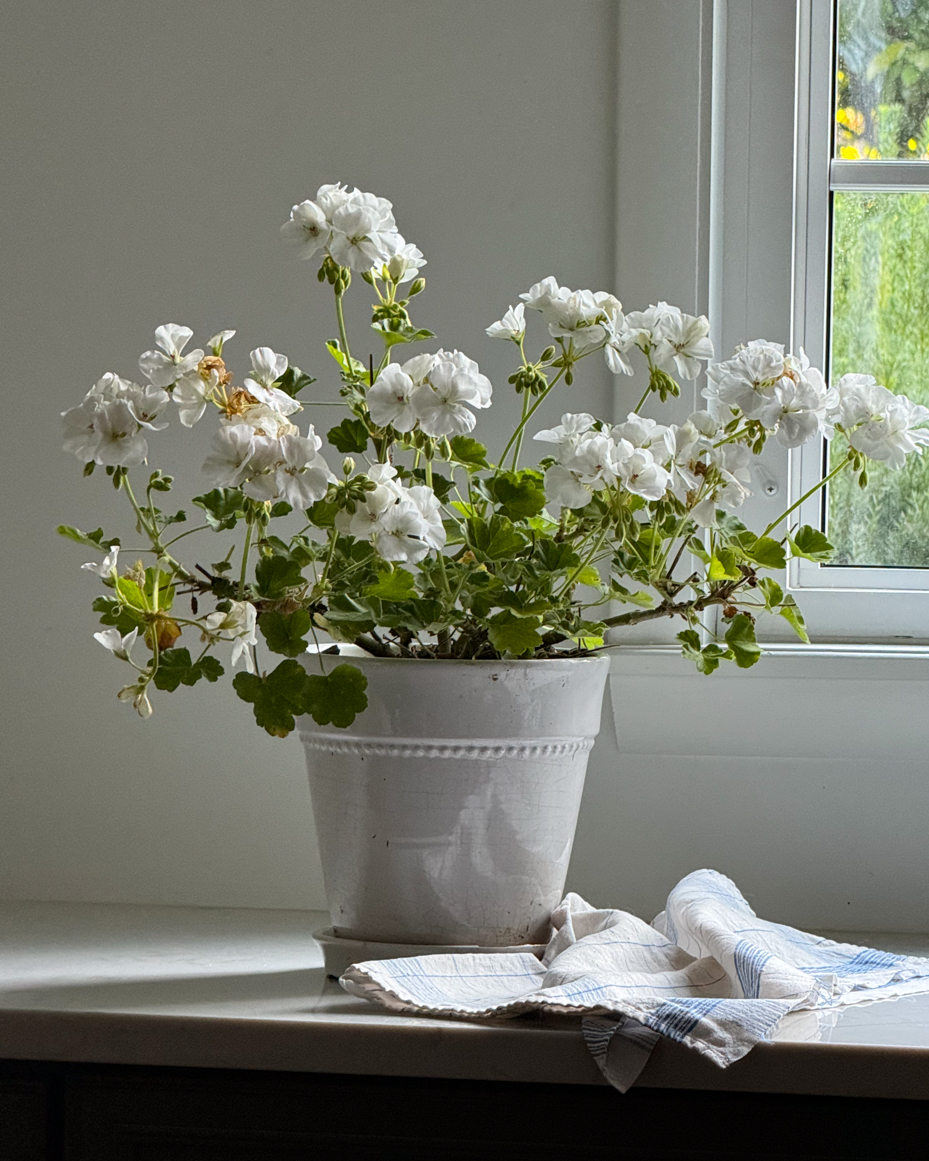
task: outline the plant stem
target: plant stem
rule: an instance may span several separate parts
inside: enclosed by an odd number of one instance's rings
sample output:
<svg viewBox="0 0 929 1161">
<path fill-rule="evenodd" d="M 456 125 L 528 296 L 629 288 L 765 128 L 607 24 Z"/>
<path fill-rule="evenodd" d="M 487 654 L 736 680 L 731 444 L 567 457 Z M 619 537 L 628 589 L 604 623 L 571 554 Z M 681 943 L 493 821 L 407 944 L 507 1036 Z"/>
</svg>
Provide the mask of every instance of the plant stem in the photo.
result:
<svg viewBox="0 0 929 1161">
<path fill-rule="evenodd" d="M 499 462 L 502 465 L 507 455 L 519 437 L 534 413 L 564 374 L 565 368 L 562 367 L 556 376 L 548 386 L 539 396 L 533 405 L 524 416 L 505 447 Z"/>
<path fill-rule="evenodd" d="M 136 514 L 141 529 L 149 538 L 152 545 L 152 550 L 174 568 L 179 576 L 188 581 L 196 580 L 192 574 L 177 561 L 165 548 L 161 543 L 157 532 L 150 527 L 145 515 L 140 507 L 129 482 L 128 474 L 122 477 L 122 485 Z"/>
<path fill-rule="evenodd" d="M 246 535 L 242 555 L 242 561 L 238 589 L 238 600 L 242 601 L 244 596 L 247 573 L 248 554 L 250 549 L 253 525 L 251 519 L 247 523 Z"/>
<path fill-rule="evenodd" d="M 524 434 L 524 430 L 530 403 L 530 393 L 525 391 L 523 401 L 521 428 L 513 451 L 512 468 L 514 472 L 517 470 L 519 457 Z"/>
<path fill-rule="evenodd" d="M 453 602 L 451 590 L 447 574 L 443 552 L 439 549 L 436 554 L 444 590 L 450 602 Z M 427 455 L 425 464 L 426 482 L 431 491 L 433 484 L 433 480 L 432 457 Z"/>
<path fill-rule="evenodd" d="M 342 306 L 342 293 L 335 292 L 335 304 L 342 348 L 349 370 L 351 369 L 351 360 Z"/>
<path fill-rule="evenodd" d="M 825 477 L 805 493 L 791 506 L 771 523 L 767 527 L 762 534 L 762 538 L 768 536 L 773 529 L 808 499 L 823 487 L 842 470 L 847 466 L 851 459 L 851 455 L 846 455 L 844 459 Z"/>
</svg>

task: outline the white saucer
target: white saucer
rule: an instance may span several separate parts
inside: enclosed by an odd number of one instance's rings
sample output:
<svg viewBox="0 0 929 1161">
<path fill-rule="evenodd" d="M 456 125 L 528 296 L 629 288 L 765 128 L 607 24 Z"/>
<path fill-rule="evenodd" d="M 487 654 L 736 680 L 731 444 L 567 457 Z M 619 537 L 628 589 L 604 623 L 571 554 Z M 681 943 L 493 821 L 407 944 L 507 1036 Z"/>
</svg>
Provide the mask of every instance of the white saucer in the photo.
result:
<svg viewBox="0 0 929 1161">
<path fill-rule="evenodd" d="M 326 975 L 337 980 L 351 964 L 365 961 L 401 958 L 423 955 L 455 953 L 462 954 L 498 954 L 529 953 L 541 960 L 546 944 L 531 944 L 515 946 L 441 945 L 416 945 L 353 939 L 338 936 L 332 927 L 315 930 L 313 936 L 323 950 Z"/>
</svg>

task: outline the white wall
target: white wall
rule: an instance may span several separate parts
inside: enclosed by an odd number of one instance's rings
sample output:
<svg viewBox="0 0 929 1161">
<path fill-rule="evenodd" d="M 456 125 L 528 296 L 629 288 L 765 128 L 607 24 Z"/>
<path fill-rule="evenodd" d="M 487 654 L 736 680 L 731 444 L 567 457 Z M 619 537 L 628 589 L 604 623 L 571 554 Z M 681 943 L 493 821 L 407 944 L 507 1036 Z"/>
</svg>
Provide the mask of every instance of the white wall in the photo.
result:
<svg viewBox="0 0 929 1161">
<path fill-rule="evenodd" d="M 234 356 L 266 342 L 316 374 L 330 399 L 336 387 L 319 351 L 334 332 L 326 294 L 278 243 L 277 231 L 292 202 L 339 178 L 393 199 L 401 228 L 431 259 L 417 317 L 474 355 L 498 383 L 499 400 L 484 431 L 491 445 L 515 408 L 505 395 L 506 349 L 482 334 L 520 290 L 549 272 L 574 285 L 613 286 L 630 307 L 660 296 L 693 307 L 709 292 L 700 192 L 706 189 L 706 91 L 698 50 L 711 32 L 707 0 L 530 0 L 426 0 L 126 5 L 90 0 L 82 5 L 8 8 L 0 26 L 3 83 L 3 297 L 4 475 L 3 762 L 0 771 L 0 897 L 320 908 L 324 903 L 300 746 L 262 736 L 226 685 L 161 696 L 148 724 L 114 702 L 120 668 L 92 641 L 94 581 L 79 569 L 83 551 L 53 536 L 55 523 L 112 526 L 120 500 L 58 450 L 58 418 L 104 369 L 130 373 L 159 322 L 188 322 L 200 334 L 238 326 Z M 592 761 L 569 885 L 597 903 L 627 905 L 650 918 L 679 874 L 708 863 L 734 876 L 765 915 L 811 927 L 918 930 L 928 923 L 927 663 L 918 656 L 887 662 L 834 655 L 766 658 L 754 673 L 699 678 L 663 654 L 630 652 L 617 661 L 613 690 L 619 748 L 608 709 Z M 609 376 L 584 374 L 569 405 L 605 413 L 611 404 Z M 196 489 L 200 433 L 163 442 Z M 738 1 L 736 12 L 789 23 L 794 0 Z M 772 338 L 788 308 L 771 302 Z M 564 395 L 547 406 L 552 421 L 568 403 Z M 631 388 L 622 383 L 615 406 L 628 405 Z M 777 222 L 764 217 L 765 228 L 777 246 Z"/>
</svg>

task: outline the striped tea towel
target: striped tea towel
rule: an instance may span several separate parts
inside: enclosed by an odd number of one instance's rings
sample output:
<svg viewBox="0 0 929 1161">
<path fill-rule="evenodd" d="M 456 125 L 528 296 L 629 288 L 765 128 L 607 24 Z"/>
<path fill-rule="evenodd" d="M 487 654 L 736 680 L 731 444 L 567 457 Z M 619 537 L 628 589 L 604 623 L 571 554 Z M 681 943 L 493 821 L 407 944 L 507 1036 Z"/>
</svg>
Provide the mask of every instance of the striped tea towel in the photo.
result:
<svg viewBox="0 0 929 1161">
<path fill-rule="evenodd" d="M 635 1081 L 660 1034 L 690 1046 L 723 1067 L 742 1057 L 758 1042 L 768 1037 L 786 1013 L 929 991 L 929 959 L 903 956 L 836 942 L 758 918 L 733 883 L 717 871 L 701 870 L 688 875 L 671 891 L 665 910 L 649 925 L 627 912 L 595 909 L 578 896 L 570 893 L 552 916 L 553 933 L 541 962 L 530 954 L 440 954 L 353 964 L 340 980 L 346 990 L 397 1011 L 455 1018 L 511 1017 L 530 1010 L 583 1015 L 585 1040 L 606 1078 L 623 1092 Z"/>
</svg>

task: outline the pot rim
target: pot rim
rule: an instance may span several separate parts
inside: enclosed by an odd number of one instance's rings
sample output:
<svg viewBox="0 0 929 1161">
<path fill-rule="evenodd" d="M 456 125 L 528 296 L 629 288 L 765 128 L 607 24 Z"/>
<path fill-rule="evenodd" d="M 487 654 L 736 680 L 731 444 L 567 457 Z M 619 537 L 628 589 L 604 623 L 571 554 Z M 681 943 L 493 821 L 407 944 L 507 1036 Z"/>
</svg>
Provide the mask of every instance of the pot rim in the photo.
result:
<svg viewBox="0 0 929 1161">
<path fill-rule="evenodd" d="M 401 665 L 420 665 L 430 662 L 440 665 L 444 668 L 453 666 L 466 667 L 539 667 L 547 664 L 559 667 L 566 665 L 575 666 L 579 664 L 594 665 L 609 663 L 610 657 L 604 654 L 557 658 L 553 657 L 503 660 L 485 659 L 380 657 L 368 653 L 353 644 L 346 647 L 350 651 L 342 652 L 344 646 L 338 642 L 340 650 L 338 654 L 326 653 L 331 645 L 322 647 L 310 646 L 300 657 L 338 657 L 352 663 L 357 662 L 392 666 Z"/>
</svg>

